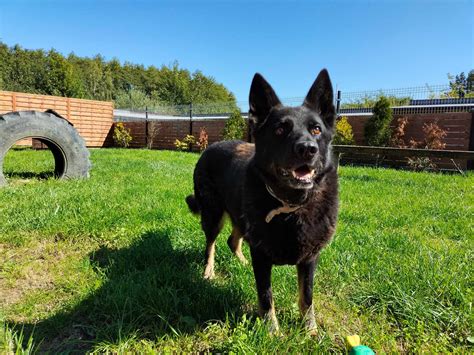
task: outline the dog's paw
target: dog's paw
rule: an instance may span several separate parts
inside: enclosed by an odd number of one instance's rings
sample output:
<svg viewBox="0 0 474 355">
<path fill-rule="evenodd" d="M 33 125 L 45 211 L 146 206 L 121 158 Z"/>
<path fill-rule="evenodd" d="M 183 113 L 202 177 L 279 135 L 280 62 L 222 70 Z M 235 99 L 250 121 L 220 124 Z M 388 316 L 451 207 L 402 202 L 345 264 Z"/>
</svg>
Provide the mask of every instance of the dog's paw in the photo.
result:
<svg viewBox="0 0 474 355">
<path fill-rule="evenodd" d="M 318 331 L 316 322 L 313 309 L 312 306 L 307 312 L 303 318 L 305 331 L 310 336 L 316 336 L 318 335 Z"/>
<path fill-rule="evenodd" d="M 268 333 L 273 336 L 282 336 L 277 318 L 276 318 L 274 310 L 270 311 L 264 315 L 263 319 L 266 326 L 268 330 Z"/>
<path fill-rule="evenodd" d="M 268 331 L 269 335 L 276 337 L 282 337 L 283 335 L 279 327 L 278 321 L 277 323 L 271 322 L 273 321 L 268 321 L 267 323 Z"/>
<path fill-rule="evenodd" d="M 204 273 L 204 279 L 211 280 L 215 278 L 215 276 L 214 267 L 212 267 L 208 265 L 205 270 Z"/>
<path fill-rule="evenodd" d="M 312 327 L 306 327 L 306 331 L 307 335 L 311 336 L 312 337 L 316 337 L 318 335 L 318 331 L 316 326 Z"/>
<path fill-rule="evenodd" d="M 238 253 L 238 252 L 234 255 L 236 255 L 240 262 L 244 265 L 248 265 L 248 261 L 245 257 L 242 252 Z"/>
</svg>

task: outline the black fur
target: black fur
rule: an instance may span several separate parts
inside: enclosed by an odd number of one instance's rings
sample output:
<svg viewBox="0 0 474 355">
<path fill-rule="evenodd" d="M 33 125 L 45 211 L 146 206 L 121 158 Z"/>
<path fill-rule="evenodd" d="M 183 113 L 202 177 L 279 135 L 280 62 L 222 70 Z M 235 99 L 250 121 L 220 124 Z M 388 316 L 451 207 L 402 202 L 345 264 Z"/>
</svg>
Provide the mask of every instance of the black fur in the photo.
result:
<svg viewBox="0 0 474 355">
<path fill-rule="evenodd" d="M 185 200 L 191 212 L 195 214 L 199 214 L 201 210 L 199 205 L 194 195 L 188 195 Z"/>
<path fill-rule="evenodd" d="M 228 213 L 236 231 L 249 243 L 262 316 L 270 319 L 274 330 L 279 327 L 274 314 L 270 281 L 272 265 L 292 264 L 297 266 L 300 289 L 300 308 L 309 329 L 314 330 L 315 324 L 312 303 L 313 275 L 319 252 L 330 240 L 335 230 L 338 207 L 338 183 L 337 172 L 333 164 L 330 144 L 333 136 L 335 113 L 332 87 L 327 71 L 323 69 L 309 91 L 301 107 L 284 107 L 272 88 L 259 73 L 254 76 L 250 92 L 250 118 L 253 122 L 255 146 L 239 141 L 220 142 L 213 144 L 203 153 L 196 166 L 194 174 L 195 197 L 189 195 L 186 200 L 192 212 L 201 212 L 201 224 L 207 240 L 206 254 L 208 265 L 205 274 L 211 278 L 213 269 L 214 241 L 221 228 L 221 222 L 224 212 Z M 298 208 L 290 212 L 277 214 L 267 224 L 266 219 L 270 211 L 281 208 L 283 203 Z M 231 246 L 232 235 L 228 240 Z"/>
</svg>

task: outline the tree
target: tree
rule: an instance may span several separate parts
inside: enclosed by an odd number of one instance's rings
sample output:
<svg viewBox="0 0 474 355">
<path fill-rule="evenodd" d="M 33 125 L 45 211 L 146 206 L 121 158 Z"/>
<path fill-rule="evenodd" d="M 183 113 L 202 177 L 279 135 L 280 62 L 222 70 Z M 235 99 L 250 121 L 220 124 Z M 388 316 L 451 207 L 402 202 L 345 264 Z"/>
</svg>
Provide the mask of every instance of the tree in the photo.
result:
<svg viewBox="0 0 474 355">
<path fill-rule="evenodd" d="M 54 50 L 32 50 L 24 49 L 17 45 L 10 47 L 0 41 L 0 89 L 14 91 L 74 97 L 101 100 L 116 100 L 117 106 L 123 108 L 137 108 L 144 109 L 146 105 L 151 109 L 170 114 L 188 112 L 188 106 L 191 102 L 195 104 L 195 112 L 202 111 L 201 103 L 206 105 L 204 113 L 214 113 L 229 112 L 236 107 L 235 96 L 215 79 L 197 71 L 192 74 L 187 70 L 179 67 L 178 62 L 160 68 L 153 66 L 146 67 L 127 62 L 122 65 L 117 58 L 108 61 L 99 54 L 92 58 L 76 56 L 73 52 L 66 57 Z M 184 105 L 182 111 L 177 105 Z M 210 103 L 214 104 L 209 108 Z"/>
<path fill-rule="evenodd" d="M 157 76 L 157 80 L 155 84 L 155 89 L 152 94 L 161 101 L 166 102 L 172 105 L 181 105 L 190 103 L 190 94 L 189 89 L 190 79 L 190 75 L 189 71 L 179 68 L 178 62 L 175 62 L 172 67 L 163 66 L 160 71 L 160 75 Z"/>
<path fill-rule="evenodd" d="M 10 66 L 7 77 L 4 80 L 4 84 L 8 90 L 15 91 L 19 91 L 35 93 L 42 93 L 36 86 L 35 74 L 36 70 L 35 65 L 36 63 L 28 51 L 22 49 L 19 45 L 15 45 L 10 51 Z"/>
<path fill-rule="evenodd" d="M 227 121 L 226 121 L 223 133 L 223 140 L 240 140 L 244 138 L 245 130 L 247 125 L 244 119 L 241 115 L 241 110 L 235 109 L 232 113 Z"/>
<path fill-rule="evenodd" d="M 59 96 L 74 97 L 83 97 L 84 94 L 80 79 L 74 69 L 73 65 L 69 62 L 59 53 L 54 50 L 50 50 L 47 56 L 46 67 L 46 71 L 44 75 L 44 81 L 45 85 L 44 90 L 46 94 Z"/>
<path fill-rule="evenodd" d="M 389 142 L 391 133 L 390 130 L 390 124 L 392 120 L 392 112 L 389 101 L 385 96 L 381 96 L 376 103 L 372 111 L 372 116 L 370 116 L 364 128 L 364 133 L 365 139 L 367 144 L 371 146 L 386 146 Z"/>
<path fill-rule="evenodd" d="M 10 71 L 12 64 L 11 56 L 10 51 L 7 45 L 3 43 L 0 42 L 0 90 L 8 90 L 8 80 L 10 76 Z"/>
<path fill-rule="evenodd" d="M 457 98 L 465 98 L 474 97 L 474 70 L 470 70 L 466 78 L 464 71 L 455 76 L 448 74 L 449 83 L 450 91 L 444 94 L 448 97 Z"/>
<path fill-rule="evenodd" d="M 117 108 L 129 109 L 134 110 L 144 110 L 148 107 L 150 110 L 154 107 L 154 103 L 143 91 L 136 89 L 131 89 L 129 92 L 121 91 L 117 96 L 115 100 L 115 104 Z"/>
</svg>

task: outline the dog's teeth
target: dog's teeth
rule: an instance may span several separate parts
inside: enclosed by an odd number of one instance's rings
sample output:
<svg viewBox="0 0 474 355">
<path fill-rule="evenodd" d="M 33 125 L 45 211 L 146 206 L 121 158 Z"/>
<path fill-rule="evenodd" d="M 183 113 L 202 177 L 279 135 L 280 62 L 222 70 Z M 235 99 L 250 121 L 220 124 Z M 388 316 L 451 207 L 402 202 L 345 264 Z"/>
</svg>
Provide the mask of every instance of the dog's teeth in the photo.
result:
<svg viewBox="0 0 474 355">
<path fill-rule="evenodd" d="M 304 176 L 300 176 L 294 171 L 292 171 L 292 174 L 295 179 L 299 181 L 306 182 L 310 182 L 314 175 L 315 171 L 314 169 L 312 170 L 311 170 L 306 174 Z"/>
</svg>

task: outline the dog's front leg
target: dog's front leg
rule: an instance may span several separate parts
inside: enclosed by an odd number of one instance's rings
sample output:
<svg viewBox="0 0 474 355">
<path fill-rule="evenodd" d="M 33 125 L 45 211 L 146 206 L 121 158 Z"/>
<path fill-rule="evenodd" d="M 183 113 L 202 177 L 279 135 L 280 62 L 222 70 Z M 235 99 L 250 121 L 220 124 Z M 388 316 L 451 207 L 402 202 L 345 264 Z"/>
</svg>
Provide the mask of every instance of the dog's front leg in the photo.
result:
<svg viewBox="0 0 474 355">
<path fill-rule="evenodd" d="M 308 331 L 312 335 L 316 335 L 316 324 L 313 305 L 312 302 L 313 289 L 314 273 L 317 260 L 316 259 L 311 261 L 297 264 L 298 281 L 299 291 L 299 306 L 301 314 L 305 322 L 305 325 Z"/>
<path fill-rule="evenodd" d="M 269 323 L 269 328 L 271 334 L 279 334 L 279 327 L 275 312 L 271 286 L 271 278 L 272 262 L 267 256 L 251 247 L 252 263 L 255 277 L 258 297 L 260 317 Z"/>
</svg>

